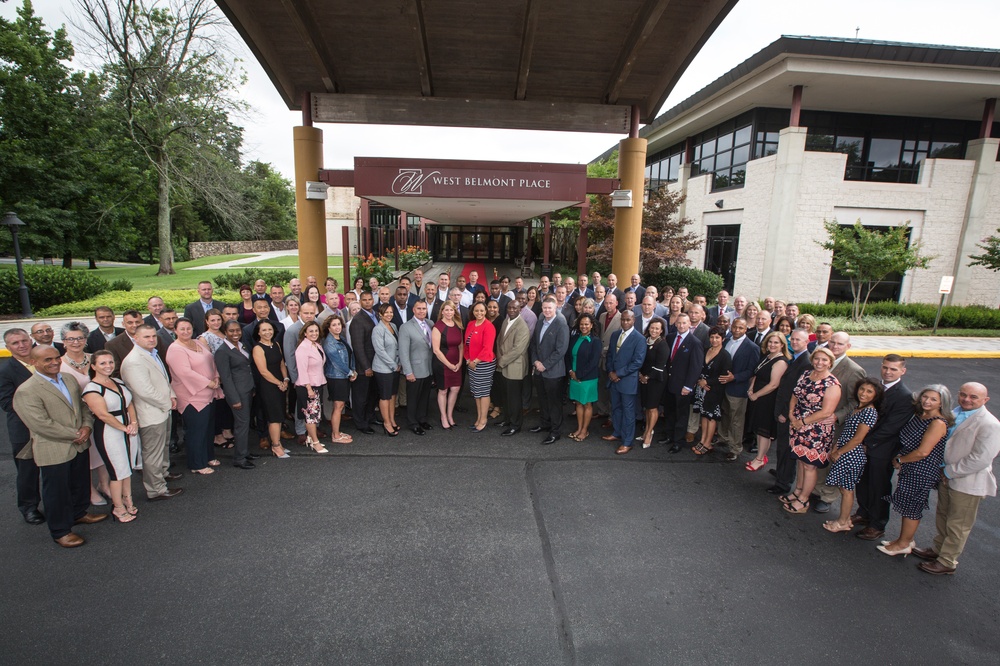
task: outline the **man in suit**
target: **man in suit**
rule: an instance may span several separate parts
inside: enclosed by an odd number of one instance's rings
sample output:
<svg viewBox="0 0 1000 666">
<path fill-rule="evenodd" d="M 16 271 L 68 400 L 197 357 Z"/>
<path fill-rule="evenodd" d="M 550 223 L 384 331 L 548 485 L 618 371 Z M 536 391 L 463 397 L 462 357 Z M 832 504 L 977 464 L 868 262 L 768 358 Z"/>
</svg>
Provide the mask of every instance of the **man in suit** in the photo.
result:
<svg viewBox="0 0 1000 666">
<path fill-rule="evenodd" d="M 723 415 L 720 431 L 720 441 L 729 447 L 725 459 L 730 462 L 736 461 L 743 448 L 743 443 L 746 407 L 748 399 L 749 382 L 760 359 L 760 351 L 746 335 L 747 325 L 745 319 L 735 318 L 731 327 L 732 338 L 724 344 L 732 359 L 732 368 L 730 372 L 720 376 L 720 382 L 726 387 L 723 402 Z"/>
<path fill-rule="evenodd" d="M 708 309 L 706 323 L 710 326 L 714 326 L 718 320 L 720 315 L 725 315 L 731 321 L 735 315 L 735 308 L 729 304 L 730 295 L 726 290 L 722 290 L 717 295 L 717 304 Z"/>
<path fill-rule="evenodd" d="M 295 353 L 298 343 L 298 336 L 303 326 L 316 320 L 317 310 L 315 303 L 307 302 L 301 305 L 299 315 L 299 321 L 290 325 L 284 333 L 282 347 L 286 368 L 290 381 L 292 387 L 298 376 Z M 294 432 L 299 444 L 305 444 L 307 435 L 304 418 L 300 410 L 293 408 L 294 420 Z M 283 433 L 283 438 L 288 433 Z"/>
<path fill-rule="evenodd" d="M 363 292 L 360 301 L 361 309 L 351 322 L 349 332 L 352 350 L 354 354 L 357 377 L 351 386 L 352 400 L 352 417 L 355 424 L 362 433 L 371 434 L 375 432 L 371 425 L 377 403 L 375 397 L 374 373 L 372 367 L 375 353 L 372 338 L 372 333 L 376 325 L 376 316 L 372 310 L 374 299 L 370 292 Z"/>
<path fill-rule="evenodd" d="M 144 323 L 153 326 L 158 330 L 163 327 L 161 320 L 161 314 L 164 310 L 165 306 L 163 299 L 158 296 L 151 296 L 147 301 L 147 311 L 150 313 L 144 317 Z"/>
<path fill-rule="evenodd" d="M 438 285 L 432 281 L 428 281 L 424 287 L 424 301 L 428 307 L 428 319 L 432 322 L 437 322 L 441 306 L 443 302 L 438 296 Z"/>
<path fill-rule="evenodd" d="M 45 523 L 45 516 L 37 509 L 41 499 L 39 469 L 32 458 L 18 459 L 17 454 L 29 443 L 30 435 L 28 428 L 19 417 L 13 407 L 13 399 L 17 388 L 30 378 L 35 371 L 31 361 L 32 342 L 27 332 L 20 328 L 10 328 L 3 335 L 5 346 L 11 354 L 11 358 L 0 366 L 0 406 L 6 413 L 8 438 L 12 448 L 12 458 L 16 467 L 16 489 L 17 505 L 27 523 L 33 525 Z"/>
<path fill-rule="evenodd" d="M 411 286 L 411 291 L 418 300 L 422 297 L 424 288 L 424 273 L 420 268 L 414 270 Z"/>
<path fill-rule="evenodd" d="M 523 419 L 523 399 L 524 379 L 529 369 L 529 348 L 531 340 L 531 334 L 527 325 L 522 316 L 523 310 L 518 301 L 508 301 L 506 312 L 506 318 L 500 328 L 497 340 L 497 366 L 502 375 L 504 402 L 502 406 L 502 419 L 497 425 L 502 428 L 501 436 L 512 436 L 521 430 Z"/>
<path fill-rule="evenodd" d="M 394 297 L 392 301 L 393 313 L 392 323 L 395 325 L 398 332 L 403 324 L 410 320 L 413 316 L 412 304 L 409 301 L 410 294 L 408 288 L 401 284 L 396 289 Z"/>
<path fill-rule="evenodd" d="M 191 320 L 194 331 L 193 336 L 197 337 L 205 332 L 205 313 L 212 308 L 217 309 L 221 312 L 225 306 L 225 303 L 213 299 L 214 289 L 211 282 L 207 281 L 202 281 L 198 283 L 199 300 L 187 305 L 184 310 L 184 317 Z"/>
<path fill-rule="evenodd" d="M 771 313 L 765 310 L 761 310 L 757 316 L 755 322 L 747 322 L 755 327 L 747 334 L 759 348 L 767 334 L 771 332 Z M 810 347 L 810 354 L 812 350 Z"/>
<path fill-rule="evenodd" d="M 122 320 L 124 327 L 124 334 L 117 336 L 105 345 L 105 349 L 111 352 L 115 361 L 115 377 L 120 377 L 124 359 L 130 354 L 134 347 L 136 331 L 144 323 L 141 314 L 136 310 L 130 310 L 123 313 Z M 163 340 L 154 335 L 159 356 L 161 360 L 165 359 L 168 345 L 164 344 Z"/>
<path fill-rule="evenodd" d="M 818 347 L 824 347 L 828 346 L 834 332 L 831 324 L 827 322 L 823 322 L 817 325 L 815 333 L 816 337 L 816 340 L 810 343 L 810 353 Z"/>
<path fill-rule="evenodd" d="M 607 278 L 608 284 L 607 293 L 613 293 L 616 297 L 618 305 L 619 311 L 623 310 L 625 306 L 625 295 L 623 290 L 619 288 L 617 276 L 613 273 L 610 273 Z"/>
<path fill-rule="evenodd" d="M 595 298 L 595 293 L 593 287 L 589 286 L 589 277 L 585 274 L 579 274 L 572 297 L 573 302 L 579 298 Z"/>
<path fill-rule="evenodd" d="M 847 353 L 851 347 L 849 335 L 845 332 L 838 332 L 827 338 L 827 347 L 833 352 L 835 359 L 831 372 L 841 384 L 841 397 L 835 412 L 836 423 L 834 427 L 833 442 L 837 441 L 847 416 L 857 408 L 858 404 L 854 394 L 857 384 L 866 377 L 866 373 L 858 364 L 848 357 Z M 828 486 L 825 482 L 829 466 L 817 470 L 817 482 L 814 492 L 817 497 L 812 503 L 813 510 L 818 513 L 828 513 L 830 505 L 841 497 L 839 489 Z M 816 348 L 810 343 L 810 354 Z"/>
<path fill-rule="evenodd" d="M 640 302 L 645 295 L 645 288 L 640 283 L 640 276 L 637 274 L 633 274 L 630 279 L 630 285 L 624 290 L 626 294 L 631 293 L 635 293 L 636 302 Z"/>
<path fill-rule="evenodd" d="M 158 338 L 168 347 L 176 340 L 176 336 L 175 327 L 178 320 L 178 316 L 176 312 L 173 308 L 163 308 L 160 313 L 159 318 L 159 322 L 161 326 L 157 331 Z"/>
<path fill-rule="evenodd" d="M 777 432 L 775 444 L 776 465 L 775 470 L 776 483 L 767 489 L 768 493 L 782 495 L 788 493 L 794 486 L 796 470 L 796 459 L 790 452 L 790 432 L 788 424 L 788 417 L 790 401 L 795 386 L 803 373 L 811 369 L 811 359 L 807 348 L 809 341 L 807 332 L 798 328 L 790 334 L 790 349 L 792 357 L 776 391 L 775 408 L 775 416 L 777 423 Z"/>
<path fill-rule="evenodd" d="M 470 319 L 470 311 L 466 306 L 462 305 L 463 299 L 468 292 L 464 291 L 457 287 L 454 287 L 450 289 L 449 297 L 461 317 L 463 328 L 467 327 Z"/>
<path fill-rule="evenodd" d="M 404 287 L 407 291 L 407 306 L 412 309 L 413 304 L 420 300 L 420 296 L 416 293 L 411 291 L 412 285 L 411 281 L 409 277 L 404 276 L 399 278 L 398 286 Z"/>
<path fill-rule="evenodd" d="M 93 524 L 106 519 L 108 514 L 91 514 L 87 512 L 90 505 L 90 480 L 89 449 L 93 418 L 90 411 L 82 405 L 80 385 L 74 380 L 64 381 L 60 371 L 61 359 L 59 352 L 49 345 L 39 345 L 31 350 L 31 360 L 36 372 L 19 386 L 13 396 L 12 407 L 30 433 L 29 442 L 16 454 L 19 460 L 33 459 L 41 474 L 41 496 L 46 508 L 48 526 L 52 539 L 62 547 L 73 548 L 84 544 L 84 539 L 71 531 L 74 524 Z"/>
<path fill-rule="evenodd" d="M 635 315 L 628 310 L 619 314 L 620 328 L 611 335 L 606 361 L 611 402 L 613 433 L 602 438 L 607 441 L 620 441 L 615 454 L 622 455 L 631 451 L 634 439 L 637 408 L 636 403 L 639 390 L 638 374 L 646 355 L 646 340 L 635 327 Z"/>
<path fill-rule="evenodd" d="M 238 322 L 227 322 L 224 327 L 225 341 L 215 352 L 215 358 L 225 398 L 232 411 L 234 419 L 234 467 L 247 470 L 255 468 L 249 449 L 250 425 L 254 396 L 254 380 L 251 367 L 250 349 L 242 344 L 243 330 Z M 254 303 L 255 307 L 266 302 L 262 299 Z"/>
<path fill-rule="evenodd" d="M 696 304 L 691 304 L 688 308 L 687 313 L 691 322 L 691 332 L 702 344 L 703 349 L 708 349 L 708 336 L 711 329 L 705 322 L 705 310 L 703 306 Z"/>
<path fill-rule="evenodd" d="M 900 447 L 899 432 L 914 414 L 912 391 L 901 381 L 906 372 L 906 360 L 897 354 L 889 354 L 883 357 L 880 373 L 885 392 L 876 425 L 869 431 L 863 442 L 868 456 L 866 465 L 856 489 L 859 510 L 851 517 L 853 525 L 866 525 L 856 536 L 860 539 L 873 541 L 880 539 L 884 534 L 885 526 L 889 518 L 889 504 L 884 498 L 892 492 L 891 480 L 893 473 L 892 461 Z"/>
<path fill-rule="evenodd" d="M 275 285 L 270 288 L 270 295 L 271 299 L 270 303 L 271 309 L 269 316 L 273 321 L 280 321 L 288 316 L 287 308 L 284 301 L 285 297 L 284 288 L 280 285 Z M 332 304 L 331 309 L 335 308 L 337 304 Z"/>
<path fill-rule="evenodd" d="M 253 309 L 256 319 L 243 327 L 243 333 L 242 342 L 244 347 L 250 351 L 259 343 L 254 339 L 254 335 L 260 323 L 268 321 L 275 327 L 274 340 L 284 340 L 285 329 L 283 325 L 270 319 L 269 315 L 271 311 L 269 302 L 263 299 L 258 299 L 253 302 Z"/>
<path fill-rule="evenodd" d="M 98 327 L 89 334 L 87 341 L 87 351 L 90 353 L 105 349 L 106 344 L 119 335 L 125 332 L 125 329 L 114 325 L 115 321 L 115 315 L 112 309 L 105 306 L 101 306 L 95 309 L 95 318 L 98 323 Z"/>
<path fill-rule="evenodd" d="M 251 295 L 251 300 L 253 304 L 260 300 L 266 301 L 270 305 L 271 301 L 271 297 L 268 292 L 266 281 L 262 279 L 259 279 L 254 282 L 253 292 Z"/>
<path fill-rule="evenodd" d="M 500 280 L 494 280 L 490 282 L 490 290 L 487 302 L 493 301 L 497 302 L 501 315 L 506 314 L 508 302 L 509 304 L 512 299 L 502 292 Z"/>
<path fill-rule="evenodd" d="M 51 324 L 44 322 L 37 322 L 31 326 L 30 335 L 34 342 L 34 346 L 53 346 L 61 355 L 65 355 L 65 346 L 60 342 L 54 342 L 54 330 Z"/>
<path fill-rule="evenodd" d="M 532 433 L 549 432 L 542 444 L 549 445 L 559 440 L 563 416 L 562 399 L 564 391 L 565 363 L 564 359 L 569 343 L 569 329 L 565 319 L 558 314 L 555 297 L 546 297 L 542 304 L 542 319 L 537 324 L 529 346 L 529 354 L 532 368 L 539 384 L 539 394 L 541 424 L 531 429 Z"/>
<path fill-rule="evenodd" d="M 427 311 L 427 303 L 422 300 L 413 305 L 413 316 L 399 328 L 399 355 L 402 372 L 407 383 L 407 419 L 414 434 L 422 436 L 432 427 L 427 418 L 432 385 L 432 367 L 431 326 L 426 319 Z"/>
<path fill-rule="evenodd" d="M 439 274 L 437 281 L 437 297 L 442 303 L 450 297 L 449 290 L 450 292 L 450 274 L 446 272 Z"/>
<path fill-rule="evenodd" d="M 605 301 L 602 307 L 604 311 L 597 319 L 600 326 L 602 346 L 601 359 L 599 365 L 598 390 L 598 400 L 594 410 L 597 415 L 611 415 L 611 401 L 609 385 L 607 378 L 608 372 L 606 364 L 606 359 L 612 334 L 621 328 L 620 317 L 621 311 L 618 307 L 617 298 L 613 292 L 608 292 L 605 297 Z M 610 428 L 610 417 L 604 425 Z"/>
<path fill-rule="evenodd" d="M 662 444 L 670 444 L 669 453 L 676 453 L 680 451 L 685 440 L 685 436 L 691 408 L 693 392 L 699 380 L 705 357 L 704 350 L 700 342 L 690 331 L 690 318 L 685 314 L 679 314 L 675 321 L 676 333 L 668 336 L 667 342 L 671 350 L 667 373 L 667 381 L 663 396 L 665 428 L 665 437 L 658 442 Z"/>
<path fill-rule="evenodd" d="M 137 328 L 135 334 L 135 345 L 121 363 L 121 377 L 132 393 L 138 419 L 143 465 L 142 475 L 144 488 L 150 500 L 163 500 L 171 498 L 183 492 L 181 488 L 167 488 L 167 482 L 180 478 L 182 473 L 170 474 L 168 441 L 171 427 L 170 415 L 177 407 L 177 400 L 170 383 L 164 355 L 157 349 L 158 338 L 154 327 L 144 324 Z"/>
<path fill-rule="evenodd" d="M 1000 421 L 984 407 L 989 400 L 987 388 L 976 381 L 962 384 L 958 394 L 958 406 L 954 411 L 956 426 L 946 444 L 941 480 L 939 484 L 936 517 L 937 532 L 931 548 L 914 548 L 912 552 L 925 561 L 918 565 L 921 570 L 932 575 L 953 574 L 975 522 L 980 502 L 986 496 L 996 496 L 997 483 L 992 470 L 993 461 L 1000 452 Z"/>
<path fill-rule="evenodd" d="M 636 310 L 633 311 L 635 315 L 635 324 L 637 329 L 641 334 L 645 335 L 647 327 L 654 316 L 658 316 L 654 312 L 657 304 L 652 296 L 647 295 L 642 300 L 641 304 L 636 306 Z"/>
</svg>

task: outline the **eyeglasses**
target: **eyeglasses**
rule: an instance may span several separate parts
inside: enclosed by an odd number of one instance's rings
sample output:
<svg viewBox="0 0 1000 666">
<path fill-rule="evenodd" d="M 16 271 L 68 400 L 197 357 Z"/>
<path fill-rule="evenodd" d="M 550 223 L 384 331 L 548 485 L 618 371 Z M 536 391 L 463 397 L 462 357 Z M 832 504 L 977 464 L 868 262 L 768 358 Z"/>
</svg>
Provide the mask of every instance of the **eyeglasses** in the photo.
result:
<svg viewBox="0 0 1000 666">
<path fill-rule="evenodd" d="M 81 343 L 85 341 L 85 338 L 81 337 L 69 337 L 61 339 L 65 343 Z"/>
<path fill-rule="evenodd" d="M 52 333 L 54 332 L 52 328 L 44 328 L 42 329 L 37 329 L 36 328 L 35 333 Z"/>
</svg>

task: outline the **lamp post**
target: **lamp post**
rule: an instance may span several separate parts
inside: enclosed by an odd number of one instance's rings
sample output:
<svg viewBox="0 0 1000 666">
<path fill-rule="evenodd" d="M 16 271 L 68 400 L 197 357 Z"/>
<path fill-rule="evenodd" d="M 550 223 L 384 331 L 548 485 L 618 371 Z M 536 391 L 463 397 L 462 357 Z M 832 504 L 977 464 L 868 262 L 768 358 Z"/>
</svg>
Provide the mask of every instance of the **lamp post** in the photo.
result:
<svg viewBox="0 0 1000 666">
<path fill-rule="evenodd" d="M 13 212 L 9 212 L 0 220 L 0 224 L 9 228 L 12 234 L 16 265 L 19 281 L 19 292 L 23 318 L 29 318 L 33 317 L 30 305 L 28 290 L 25 281 L 21 254 L 19 245 L 18 234 L 18 228 L 25 225 Z"/>
</svg>

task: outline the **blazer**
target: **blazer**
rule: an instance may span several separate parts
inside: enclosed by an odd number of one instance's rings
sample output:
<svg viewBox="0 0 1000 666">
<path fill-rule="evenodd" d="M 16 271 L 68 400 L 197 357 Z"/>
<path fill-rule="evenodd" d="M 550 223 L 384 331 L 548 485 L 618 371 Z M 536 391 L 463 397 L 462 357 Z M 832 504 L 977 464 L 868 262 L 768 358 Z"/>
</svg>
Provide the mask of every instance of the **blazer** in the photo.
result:
<svg viewBox="0 0 1000 666">
<path fill-rule="evenodd" d="M 143 318 L 143 322 L 148 325 L 155 327 L 158 333 L 163 327 L 163 326 L 152 314 L 148 314 Z"/>
<path fill-rule="evenodd" d="M 618 301 L 618 310 L 622 312 L 625 308 L 625 294 L 620 288 L 616 287 L 610 291 L 617 297 Z"/>
<path fill-rule="evenodd" d="M 612 383 L 609 378 L 609 387 L 621 393 L 634 395 L 638 394 L 638 372 L 644 361 L 647 347 L 645 337 L 633 327 L 631 333 L 627 336 L 620 349 L 616 349 L 618 341 L 624 331 L 618 330 L 612 335 L 606 359 L 606 365 L 608 372 L 615 372 L 619 378 L 620 382 Z"/>
<path fill-rule="evenodd" d="M 845 355 L 841 361 L 834 366 L 831 372 L 841 384 L 841 397 L 835 412 L 836 422 L 834 430 L 834 441 L 838 440 L 845 418 L 859 405 L 854 397 L 854 392 L 858 383 L 866 377 L 866 373 L 858 364 Z"/>
<path fill-rule="evenodd" d="M 690 331 L 684 338 L 672 360 L 668 364 L 666 389 L 672 394 L 679 395 L 685 387 L 693 392 L 696 387 L 702 369 L 704 365 L 704 348 L 701 343 Z M 667 337 L 667 358 L 669 359 L 677 337 L 676 333 Z"/>
<path fill-rule="evenodd" d="M 187 319 L 191 320 L 194 331 L 194 337 L 200 336 L 205 330 L 205 311 L 200 299 L 185 307 L 183 315 Z M 226 304 L 222 302 L 213 299 L 210 307 L 222 311 Z"/>
<path fill-rule="evenodd" d="M 565 319 L 556 315 L 543 336 L 544 319 L 540 319 L 531 338 L 529 349 L 530 365 L 534 366 L 535 361 L 540 361 L 545 370 L 541 373 L 542 377 L 552 379 L 565 377 L 565 364 L 564 359 L 569 343 L 569 328 Z"/>
<path fill-rule="evenodd" d="M 121 378 L 132 393 L 137 416 L 140 426 L 148 426 L 160 424 L 169 419 L 172 408 L 172 401 L 176 396 L 168 378 L 163 373 L 150 354 L 140 347 L 134 347 L 121 364 Z M 160 354 L 161 360 L 166 367 L 166 354 Z"/>
<path fill-rule="evenodd" d="M 295 356 L 295 352 L 298 344 L 298 335 L 304 323 L 300 319 L 287 328 L 282 338 L 283 342 L 282 348 L 285 360 L 286 367 L 291 383 L 293 386 L 297 378 L 297 365 Z"/>
<path fill-rule="evenodd" d="M 720 305 L 715 305 L 708 308 L 707 310 L 705 323 L 712 326 L 716 323 L 720 315 Z M 728 305 L 721 310 L 721 314 L 725 314 L 730 319 L 735 312 L 735 307 Z"/>
<path fill-rule="evenodd" d="M 418 379 L 429 377 L 432 373 L 432 363 L 433 355 L 429 337 L 425 336 L 419 322 L 416 318 L 412 318 L 399 328 L 398 355 L 404 376 L 412 374 Z M 429 332 L 433 327 L 431 322 L 425 319 L 425 323 Z"/>
<path fill-rule="evenodd" d="M 808 351 L 803 351 L 798 357 L 789 361 L 789 365 L 779 381 L 779 385 L 775 392 L 775 409 L 774 416 L 776 420 L 781 416 L 788 417 L 791 398 L 795 387 L 802 374 L 811 368 L 811 357 Z"/>
<path fill-rule="evenodd" d="M 398 331 L 401 326 L 405 323 L 400 314 L 394 299 L 392 300 L 392 311 L 393 315 L 392 322 Z M 407 323 L 413 316 L 412 303 L 408 302 L 404 309 L 406 316 Z"/>
<path fill-rule="evenodd" d="M 163 343 L 169 347 L 176 339 L 173 334 L 164 327 L 158 329 L 157 334 L 158 338 L 163 341 Z"/>
<path fill-rule="evenodd" d="M 438 321 L 442 301 L 436 298 L 435 298 L 432 305 L 428 305 L 428 310 L 427 319 L 432 325 Z M 422 300 L 426 303 L 426 299 Z"/>
<path fill-rule="evenodd" d="M 750 379 L 753 375 L 760 358 L 760 349 L 749 339 L 745 339 L 740 345 L 732 359 L 732 372 L 734 376 L 734 380 L 726 384 L 726 394 L 733 397 L 746 398 L 749 387 Z"/>
<path fill-rule="evenodd" d="M 691 330 L 691 334 L 695 336 L 702 344 L 703 348 L 707 350 L 709 344 L 708 339 L 711 328 L 702 321 L 697 327 Z"/>
<path fill-rule="evenodd" d="M 298 377 L 295 385 L 319 387 L 326 385 L 325 364 L 325 354 L 322 350 L 322 344 L 321 340 L 317 345 L 310 344 L 308 340 L 303 340 L 296 350 Z"/>
<path fill-rule="evenodd" d="M 997 492 L 997 482 L 992 469 L 993 460 L 1000 452 L 1000 421 L 984 406 L 956 427 L 946 445 L 944 455 L 945 468 L 944 472 L 952 489 L 974 496 L 995 496 Z"/>
<path fill-rule="evenodd" d="M 644 298 L 646 289 L 641 285 L 639 285 L 634 288 L 630 285 L 624 289 L 623 293 L 634 292 L 636 295 L 636 302 L 640 304 L 643 298 Z M 620 305 L 624 305 L 624 295 L 620 300 Z"/>
<path fill-rule="evenodd" d="M 501 295 L 498 299 L 494 299 L 489 295 L 487 303 L 492 300 L 496 300 L 498 303 L 500 315 L 502 318 L 506 318 L 507 314 L 507 305 L 511 302 L 511 298 L 501 293 Z"/>
<path fill-rule="evenodd" d="M 591 332 L 588 341 L 582 342 L 578 348 L 576 362 L 576 376 L 579 381 L 597 380 L 602 348 L 600 339 Z M 573 347 L 581 336 L 577 336 L 570 347 L 567 356 L 567 375 L 572 368 Z"/>
<path fill-rule="evenodd" d="M 399 365 L 399 346 L 397 336 L 393 335 L 381 322 L 373 328 L 370 338 L 374 349 L 372 365 L 373 372 L 388 374 L 396 373 Z"/>
<path fill-rule="evenodd" d="M 531 341 L 531 333 L 527 324 L 521 315 L 508 324 L 506 320 L 499 330 L 497 337 L 497 366 L 500 370 L 503 377 L 512 380 L 523 380 L 525 376 L 529 374 L 529 348 Z"/>
<path fill-rule="evenodd" d="M 602 318 L 599 323 L 601 324 L 602 328 L 601 332 L 602 348 L 600 367 L 603 372 L 606 368 L 606 358 L 612 334 L 621 329 L 620 316 L 620 312 L 612 318 L 610 325 L 606 325 L 606 317 Z"/>
<path fill-rule="evenodd" d="M 133 341 L 126 333 L 115 337 L 105 345 L 105 349 L 111 352 L 115 361 L 115 370 L 113 374 L 116 378 L 121 378 L 121 369 L 125 358 L 130 354 L 134 347 Z M 166 353 L 169 345 L 158 337 L 156 348 L 161 359 L 166 363 Z"/>
<path fill-rule="evenodd" d="M 243 356 L 241 352 L 224 343 L 219 347 L 214 356 L 219 373 L 222 387 L 226 401 L 230 406 L 241 403 L 247 395 L 253 393 L 255 386 L 250 359 Z M 241 408 L 249 406 L 241 404 Z"/>
<path fill-rule="evenodd" d="M 105 339 L 104 333 L 98 328 L 90 332 L 87 339 L 86 350 L 91 353 L 105 349 L 109 341 Z M 125 332 L 125 329 L 120 327 L 114 327 L 115 337 L 119 336 Z"/>
<path fill-rule="evenodd" d="M 355 358 L 356 371 L 360 374 L 364 374 L 367 370 L 371 369 L 375 355 L 372 339 L 372 333 L 375 327 L 375 323 L 365 311 L 361 310 L 351 321 L 349 329 L 350 344 Z"/>
<path fill-rule="evenodd" d="M 79 444 L 74 442 L 81 427 L 92 427 L 93 417 L 90 411 L 82 404 L 79 383 L 71 377 L 63 378 L 72 399 L 71 405 L 61 392 L 39 373 L 35 373 L 18 387 L 13 397 L 13 408 L 31 434 L 27 443 L 17 455 L 18 459 L 33 459 L 38 467 L 57 465 L 73 460 L 77 454 L 89 449 L 90 438 Z"/>
<path fill-rule="evenodd" d="M 665 385 L 669 363 L 669 357 L 671 348 L 667 344 L 667 340 L 662 338 L 651 346 L 649 346 L 647 337 L 647 350 L 643 365 L 640 369 L 640 374 L 645 376 L 652 382 L 657 382 Z"/>
<path fill-rule="evenodd" d="M 867 449 L 869 458 L 890 459 L 900 449 L 899 432 L 914 414 L 913 395 L 909 388 L 901 381 L 885 392 L 882 405 L 876 424 L 869 432 L 863 442 Z"/>
<path fill-rule="evenodd" d="M 33 373 L 18 360 L 11 357 L 0 366 L 0 409 L 6 412 L 8 436 L 16 454 L 30 440 L 30 433 L 28 428 L 18 415 L 13 406 L 13 398 L 19 386 L 32 377 Z"/>
</svg>

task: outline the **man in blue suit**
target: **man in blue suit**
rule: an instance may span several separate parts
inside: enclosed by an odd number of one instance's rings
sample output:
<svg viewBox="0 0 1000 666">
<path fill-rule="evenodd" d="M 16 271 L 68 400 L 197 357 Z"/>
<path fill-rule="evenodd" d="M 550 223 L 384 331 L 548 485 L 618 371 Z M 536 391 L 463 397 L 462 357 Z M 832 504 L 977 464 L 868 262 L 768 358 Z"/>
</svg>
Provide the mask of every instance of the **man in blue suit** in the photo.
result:
<svg viewBox="0 0 1000 666">
<path fill-rule="evenodd" d="M 644 360 L 646 351 L 646 341 L 642 334 L 634 328 L 635 318 L 633 313 L 627 310 L 620 314 L 621 329 L 612 334 L 606 358 L 606 364 L 612 409 L 613 434 L 602 438 L 608 441 L 620 441 L 616 454 L 627 454 L 631 449 L 635 435 L 636 411 L 636 403 L 639 390 L 638 375 Z"/>
<path fill-rule="evenodd" d="M 720 381 L 725 387 L 723 406 L 723 417 L 720 430 L 720 440 L 727 445 L 728 451 L 725 457 L 728 462 L 736 461 L 743 448 L 744 428 L 749 382 L 760 359 L 760 350 L 747 336 L 747 321 L 741 318 L 735 318 L 731 326 L 732 338 L 724 344 L 732 359 L 732 368 L 730 372 L 720 376 Z"/>
<path fill-rule="evenodd" d="M 678 453 L 685 442 L 685 437 L 693 393 L 703 368 L 705 354 L 701 343 L 690 331 L 690 320 L 687 314 L 680 314 L 675 321 L 676 333 L 668 336 L 667 342 L 671 350 L 667 374 L 667 382 L 663 396 L 664 406 L 665 437 L 658 442 L 661 444 L 670 444 L 669 453 Z"/>
</svg>

